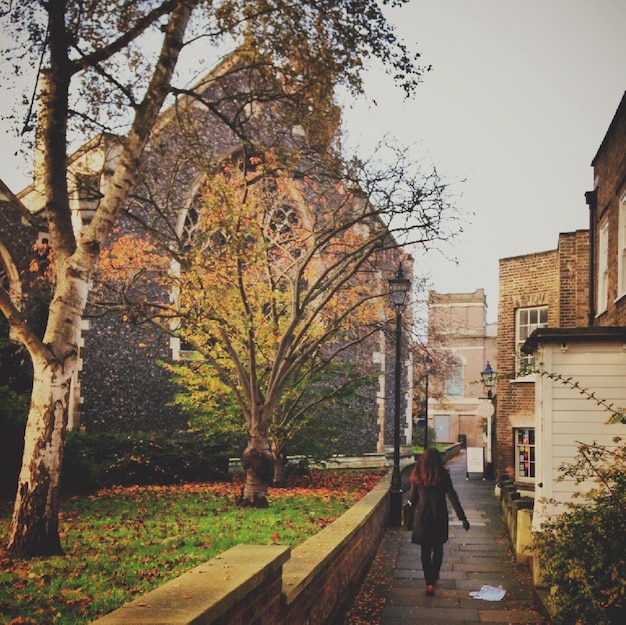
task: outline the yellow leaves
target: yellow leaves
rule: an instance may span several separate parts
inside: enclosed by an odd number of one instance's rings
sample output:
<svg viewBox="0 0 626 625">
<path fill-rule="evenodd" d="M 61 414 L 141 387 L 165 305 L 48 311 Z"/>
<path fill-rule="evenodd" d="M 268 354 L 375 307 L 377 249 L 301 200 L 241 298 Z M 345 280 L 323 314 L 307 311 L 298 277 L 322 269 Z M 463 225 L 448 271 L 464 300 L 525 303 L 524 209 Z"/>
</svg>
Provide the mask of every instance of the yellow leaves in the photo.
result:
<svg viewBox="0 0 626 625">
<path fill-rule="evenodd" d="M 34 288 L 35 286 L 48 287 L 53 283 L 56 277 L 56 268 L 53 251 L 48 242 L 42 242 L 40 243 L 35 243 L 32 247 L 34 254 L 29 263 L 27 279 L 30 287 Z"/>
<path fill-rule="evenodd" d="M 240 421 L 248 422 L 277 410 L 290 384 L 298 385 L 295 401 L 304 395 L 300 392 L 321 351 L 326 351 L 316 362 L 325 363 L 344 346 L 360 340 L 384 317 L 378 291 L 380 279 L 373 253 L 376 237 L 375 228 L 358 217 L 354 198 L 330 182 L 291 178 L 281 172 L 277 158 L 269 152 L 262 157 L 244 157 L 206 179 L 189 214 L 188 242 L 175 283 L 175 303 L 180 321 L 178 332 L 207 362 L 187 361 L 188 367 L 173 368 L 178 383 L 188 392 L 181 392 L 175 401 L 191 414 L 195 408 L 207 420 L 209 414 L 232 414 L 236 402 Z"/>
<path fill-rule="evenodd" d="M 94 289 L 97 292 L 127 290 L 132 287 L 146 287 L 151 284 L 166 285 L 172 283 L 169 274 L 170 260 L 167 256 L 148 235 L 141 238 L 129 235 L 124 235 L 114 240 L 110 247 L 106 248 L 101 251 Z"/>
</svg>

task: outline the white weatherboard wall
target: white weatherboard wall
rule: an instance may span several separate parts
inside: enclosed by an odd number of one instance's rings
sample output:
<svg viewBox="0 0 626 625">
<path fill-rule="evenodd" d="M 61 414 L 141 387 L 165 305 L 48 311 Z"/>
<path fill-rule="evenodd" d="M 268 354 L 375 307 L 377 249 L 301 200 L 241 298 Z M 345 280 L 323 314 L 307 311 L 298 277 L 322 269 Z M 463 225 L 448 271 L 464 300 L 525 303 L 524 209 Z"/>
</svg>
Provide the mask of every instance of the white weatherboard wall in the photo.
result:
<svg viewBox="0 0 626 625">
<path fill-rule="evenodd" d="M 574 492 L 584 490 L 586 485 L 575 485 L 572 480 L 557 482 L 556 478 L 560 476 L 559 467 L 564 464 L 570 464 L 576 459 L 579 443 L 614 446 L 613 438 L 617 436 L 626 437 L 626 424 L 606 425 L 612 414 L 569 384 L 537 374 L 536 379 L 535 407 L 536 423 L 536 456 L 537 460 L 536 483 L 536 501 L 533 520 L 533 529 L 538 530 L 541 523 L 546 517 L 563 511 L 563 503 L 570 500 Z M 626 345 L 620 342 L 571 342 L 565 345 L 543 344 L 535 355 L 535 360 L 546 373 L 558 374 L 579 384 L 580 388 L 593 393 L 599 399 L 620 408 L 626 408 Z M 557 504 L 548 503 L 544 499 L 555 499 Z"/>
</svg>

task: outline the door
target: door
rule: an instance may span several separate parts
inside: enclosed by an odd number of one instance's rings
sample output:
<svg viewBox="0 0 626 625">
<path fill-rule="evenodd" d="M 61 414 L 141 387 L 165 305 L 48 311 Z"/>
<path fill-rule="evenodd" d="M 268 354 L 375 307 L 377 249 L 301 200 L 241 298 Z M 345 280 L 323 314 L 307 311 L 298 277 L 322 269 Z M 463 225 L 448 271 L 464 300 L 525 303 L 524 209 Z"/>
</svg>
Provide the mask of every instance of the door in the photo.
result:
<svg viewBox="0 0 626 625">
<path fill-rule="evenodd" d="M 450 442 L 450 415 L 446 414 L 435 414 L 434 419 L 434 428 L 437 442 Z"/>
</svg>

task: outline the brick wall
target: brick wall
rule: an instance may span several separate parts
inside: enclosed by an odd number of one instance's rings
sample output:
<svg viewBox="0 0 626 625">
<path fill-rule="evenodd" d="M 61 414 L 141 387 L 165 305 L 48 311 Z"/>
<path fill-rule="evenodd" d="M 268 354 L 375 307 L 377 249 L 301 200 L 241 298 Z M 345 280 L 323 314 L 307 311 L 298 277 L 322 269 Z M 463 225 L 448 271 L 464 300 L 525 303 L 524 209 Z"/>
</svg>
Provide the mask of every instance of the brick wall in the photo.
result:
<svg viewBox="0 0 626 625">
<path fill-rule="evenodd" d="M 559 314 L 558 327 L 566 328 L 575 327 L 584 327 L 588 325 L 589 311 L 589 230 L 581 230 L 574 232 L 560 234 L 558 247 L 559 265 Z"/>
<path fill-rule="evenodd" d="M 620 200 L 626 192 L 626 130 L 626 93 L 619 106 L 592 164 L 594 168 L 594 178 L 596 182 L 596 199 L 592 217 L 596 228 L 607 217 L 609 221 L 608 262 L 608 306 L 606 311 L 597 318 L 596 323 L 603 326 L 626 326 L 626 297 L 618 298 L 618 271 L 617 267 L 618 251 L 619 223 L 618 217 Z M 597 267 L 598 245 L 596 245 L 595 260 L 595 267 Z"/>
<path fill-rule="evenodd" d="M 513 477 L 514 465 L 514 451 L 513 428 L 518 427 L 532 427 L 534 423 L 534 381 L 515 381 L 515 353 L 516 349 L 515 318 L 517 308 L 548 306 L 548 327 L 581 327 L 587 324 L 588 306 L 589 232 L 581 230 L 576 232 L 559 234 L 558 249 L 502 259 L 499 264 L 499 295 L 497 356 L 499 380 L 496 387 L 497 402 L 496 421 L 496 475 L 508 474 Z"/>
<path fill-rule="evenodd" d="M 558 318 L 559 302 L 558 295 L 558 256 L 556 250 L 503 259 L 499 263 L 499 292 L 497 356 L 499 379 L 496 386 L 497 403 L 496 420 L 496 477 L 506 473 L 512 476 L 514 472 L 513 453 L 513 426 L 525 423 L 530 424 L 534 410 L 534 385 L 530 383 L 519 383 L 511 379 L 515 374 L 515 352 L 516 348 L 515 325 L 515 313 L 518 308 L 523 307 L 547 305 L 549 320 L 555 325 Z"/>
</svg>

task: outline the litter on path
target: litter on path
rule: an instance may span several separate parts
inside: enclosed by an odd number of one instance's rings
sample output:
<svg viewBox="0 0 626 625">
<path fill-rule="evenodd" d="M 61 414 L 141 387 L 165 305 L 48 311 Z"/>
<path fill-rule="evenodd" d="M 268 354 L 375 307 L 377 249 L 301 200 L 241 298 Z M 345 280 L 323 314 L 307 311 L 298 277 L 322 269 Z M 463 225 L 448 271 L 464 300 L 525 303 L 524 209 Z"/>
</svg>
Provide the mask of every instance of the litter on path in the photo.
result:
<svg viewBox="0 0 626 625">
<path fill-rule="evenodd" d="M 479 591 L 473 591 L 469 592 L 470 596 L 477 599 L 481 599 L 487 601 L 499 601 L 503 599 L 507 591 L 501 587 L 503 586 L 494 587 L 489 585 L 483 585 Z"/>
</svg>

